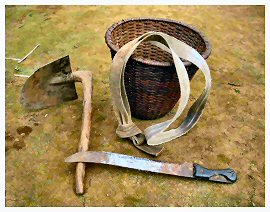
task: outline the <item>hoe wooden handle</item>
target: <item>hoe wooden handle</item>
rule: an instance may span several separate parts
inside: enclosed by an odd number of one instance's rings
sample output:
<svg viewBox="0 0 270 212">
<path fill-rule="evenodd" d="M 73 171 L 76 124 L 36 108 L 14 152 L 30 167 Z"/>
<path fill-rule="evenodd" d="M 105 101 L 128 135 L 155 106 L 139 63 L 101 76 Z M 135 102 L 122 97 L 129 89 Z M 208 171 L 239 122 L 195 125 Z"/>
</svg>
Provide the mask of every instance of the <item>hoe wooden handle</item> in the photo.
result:
<svg viewBox="0 0 270 212">
<path fill-rule="evenodd" d="M 72 77 L 73 77 L 75 81 L 79 81 L 82 82 L 84 98 L 83 105 L 84 105 L 82 117 L 81 137 L 78 149 L 79 152 L 87 151 L 88 149 L 89 141 L 90 137 L 91 121 L 91 113 L 92 107 L 91 107 L 92 85 L 92 73 L 88 71 L 78 71 L 72 73 Z M 83 194 L 84 192 L 84 184 L 83 184 L 85 173 L 85 163 L 79 162 L 78 164 L 77 162 L 76 173 L 76 193 L 79 194 Z"/>
</svg>

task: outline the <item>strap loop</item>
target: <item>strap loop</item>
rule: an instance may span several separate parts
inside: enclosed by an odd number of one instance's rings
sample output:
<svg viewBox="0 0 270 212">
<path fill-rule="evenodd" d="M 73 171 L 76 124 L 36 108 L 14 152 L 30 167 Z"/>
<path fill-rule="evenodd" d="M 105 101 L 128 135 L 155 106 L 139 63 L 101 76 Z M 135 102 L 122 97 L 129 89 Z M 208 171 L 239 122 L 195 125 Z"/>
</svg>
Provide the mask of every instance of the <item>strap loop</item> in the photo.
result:
<svg viewBox="0 0 270 212">
<path fill-rule="evenodd" d="M 136 135 L 140 133 L 142 133 L 142 131 L 132 122 L 131 122 L 127 124 L 119 124 L 116 130 L 117 135 L 122 138 L 126 138 Z"/>
<path fill-rule="evenodd" d="M 116 132 L 119 137 L 124 138 L 130 138 L 133 142 L 135 146 L 142 145 L 145 136 L 148 145 L 158 145 L 172 140 L 181 136 L 186 133 L 196 124 L 200 117 L 210 93 L 211 83 L 211 77 L 209 68 L 203 57 L 194 49 L 183 42 L 178 40 L 175 38 L 164 33 L 158 32 L 148 32 L 121 47 L 114 57 L 111 67 L 110 78 L 110 85 L 115 114 L 116 114 L 119 124 Z M 172 54 L 173 60 L 175 65 L 181 91 L 181 95 L 176 113 L 173 118 L 163 122 L 151 126 L 145 129 L 143 135 L 141 130 L 132 122 L 130 109 L 124 83 L 124 74 L 126 65 L 128 60 L 135 50 L 142 42 L 149 42 L 164 51 L 166 51 Z M 174 121 L 175 122 L 182 113 L 187 105 L 190 93 L 190 83 L 186 69 L 180 58 L 182 58 L 191 62 L 197 66 L 204 74 L 206 82 L 205 88 L 200 96 L 191 107 L 185 119 L 179 127 L 177 128 L 166 131 Z"/>
</svg>

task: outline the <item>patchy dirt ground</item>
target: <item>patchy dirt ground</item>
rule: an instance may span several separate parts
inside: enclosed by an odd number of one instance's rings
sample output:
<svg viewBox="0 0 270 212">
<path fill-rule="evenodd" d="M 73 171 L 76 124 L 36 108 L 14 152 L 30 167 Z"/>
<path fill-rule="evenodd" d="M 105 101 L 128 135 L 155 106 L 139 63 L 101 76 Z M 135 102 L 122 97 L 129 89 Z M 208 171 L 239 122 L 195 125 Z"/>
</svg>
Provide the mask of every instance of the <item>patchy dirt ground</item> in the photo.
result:
<svg viewBox="0 0 270 212">
<path fill-rule="evenodd" d="M 81 6 L 56 6 L 52 7 L 36 6 L 6 7 L 6 57 L 22 57 L 39 42 L 40 46 L 26 61 L 19 65 L 14 61 L 6 60 L 6 206 L 265 206 L 265 162 L 264 117 L 265 35 L 265 14 L 263 6 Z M 187 135 L 165 145 L 165 151 L 157 159 L 172 162 L 193 161 L 210 168 L 234 168 L 238 173 L 238 182 L 232 185 L 217 184 L 149 173 L 102 165 L 88 165 L 85 182 L 87 190 L 83 196 L 77 196 L 74 192 L 74 184 L 75 164 L 63 163 L 66 157 L 76 152 L 81 128 L 82 100 L 82 89 L 80 84 L 76 85 L 80 99 L 59 106 L 35 112 L 26 111 L 19 103 L 20 92 L 26 78 L 14 77 L 14 74 L 31 74 L 40 66 L 67 54 L 70 55 L 73 70 L 93 70 L 94 80 L 92 128 L 90 149 L 115 152 L 151 158 L 133 147 L 131 143 L 116 136 L 115 131 L 117 123 L 112 111 L 108 79 L 111 60 L 109 51 L 104 40 L 105 30 L 114 23 L 124 18 L 149 16 L 175 19 L 191 24 L 205 33 L 212 45 L 213 52 L 207 61 L 212 71 L 213 85 L 210 97 L 203 115 L 197 125 Z M 203 75 L 198 71 L 191 83 L 192 97 L 198 97 L 204 85 Z M 150 121 L 136 121 L 142 126 L 148 126 Z"/>
</svg>

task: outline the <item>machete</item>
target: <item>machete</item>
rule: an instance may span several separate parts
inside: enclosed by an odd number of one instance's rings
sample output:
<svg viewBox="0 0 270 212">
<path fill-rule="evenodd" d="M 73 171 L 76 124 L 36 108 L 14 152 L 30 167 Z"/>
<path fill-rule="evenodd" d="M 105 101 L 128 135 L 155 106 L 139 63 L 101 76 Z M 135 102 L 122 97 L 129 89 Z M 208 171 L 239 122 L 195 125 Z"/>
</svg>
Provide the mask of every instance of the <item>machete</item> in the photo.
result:
<svg viewBox="0 0 270 212">
<path fill-rule="evenodd" d="M 207 169 L 198 164 L 186 162 L 182 163 L 173 163 L 158 161 L 121 154 L 109 152 L 99 151 L 87 151 L 85 152 L 79 152 L 72 155 L 66 158 L 65 162 L 71 163 L 76 162 L 84 162 L 110 165 L 151 172 L 178 176 L 196 179 L 200 179 L 217 182 L 224 183 L 234 183 L 237 179 L 237 175 L 235 171 L 231 169 L 227 169 L 213 170 Z"/>
</svg>

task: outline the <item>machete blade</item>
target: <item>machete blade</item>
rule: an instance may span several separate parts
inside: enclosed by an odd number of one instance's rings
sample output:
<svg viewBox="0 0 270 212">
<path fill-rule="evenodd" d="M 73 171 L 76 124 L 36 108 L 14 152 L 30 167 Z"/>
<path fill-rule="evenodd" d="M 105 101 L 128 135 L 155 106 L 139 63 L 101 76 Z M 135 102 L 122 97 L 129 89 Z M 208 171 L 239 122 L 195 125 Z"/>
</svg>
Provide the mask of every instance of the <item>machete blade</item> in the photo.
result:
<svg viewBox="0 0 270 212">
<path fill-rule="evenodd" d="M 164 162 L 151 160 L 144 158 L 135 157 L 116 153 L 99 151 L 88 151 L 86 152 L 79 152 L 72 155 L 66 158 L 65 162 L 81 162 L 98 163 L 117 166 L 134 169 L 139 170 L 152 172 L 156 173 L 160 173 L 179 176 L 193 178 L 193 163 L 188 163 L 186 162 L 182 164 Z"/>
</svg>

